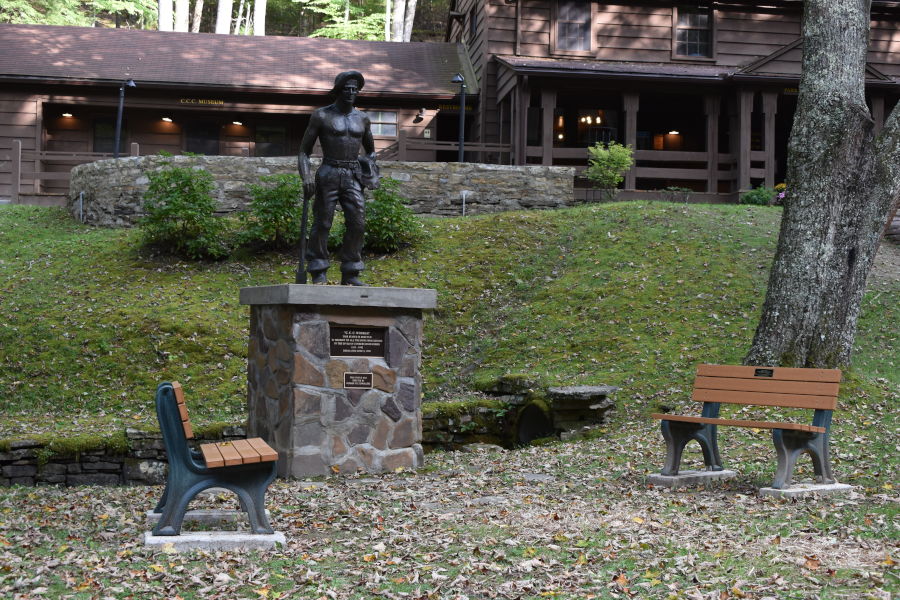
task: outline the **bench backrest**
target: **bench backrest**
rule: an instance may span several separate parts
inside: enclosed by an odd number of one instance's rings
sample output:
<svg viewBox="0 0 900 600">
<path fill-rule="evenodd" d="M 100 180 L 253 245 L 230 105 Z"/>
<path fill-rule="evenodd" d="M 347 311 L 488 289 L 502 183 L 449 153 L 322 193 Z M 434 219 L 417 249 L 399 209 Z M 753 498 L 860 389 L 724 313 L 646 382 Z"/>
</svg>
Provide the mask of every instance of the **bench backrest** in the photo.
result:
<svg viewBox="0 0 900 600">
<path fill-rule="evenodd" d="M 187 439 L 193 439 L 194 435 L 190 421 L 188 411 L 185 403 L 184 392 L 180 383 L 176 381 L 171 382 L 171 383 L 175 396 L 182 423 L 183 430 Z"/>
<path fill-rule="evenodd" d="M 698 366 L 693 391 L 693 400 L 704 402 L 789 407 L 822 410 L 835 410 L 842 371 L 835 369 L 793 368 L 703 364 Z"/>
</svg>

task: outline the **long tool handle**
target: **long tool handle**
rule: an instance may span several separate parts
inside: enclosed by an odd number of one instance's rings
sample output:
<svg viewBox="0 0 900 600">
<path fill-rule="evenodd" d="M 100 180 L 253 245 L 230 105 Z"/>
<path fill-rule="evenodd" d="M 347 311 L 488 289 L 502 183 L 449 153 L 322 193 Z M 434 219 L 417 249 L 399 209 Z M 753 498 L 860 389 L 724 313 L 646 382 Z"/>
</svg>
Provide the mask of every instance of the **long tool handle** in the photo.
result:
<svg viewBox="0 0 900 600">
<path fill-rule="evenodd" d="M 300 284 L 307 284 L 307 273 L 305 267 L 305 255 L 307 247 L 307 231 L 308 223 L 309 203 L 310 197 L 304 194 L 303 197 L 303 202 L 301 224 L 301 235 L 299 255 L 299 263 L 295 279 L 295 283 Z"/>
</svg>

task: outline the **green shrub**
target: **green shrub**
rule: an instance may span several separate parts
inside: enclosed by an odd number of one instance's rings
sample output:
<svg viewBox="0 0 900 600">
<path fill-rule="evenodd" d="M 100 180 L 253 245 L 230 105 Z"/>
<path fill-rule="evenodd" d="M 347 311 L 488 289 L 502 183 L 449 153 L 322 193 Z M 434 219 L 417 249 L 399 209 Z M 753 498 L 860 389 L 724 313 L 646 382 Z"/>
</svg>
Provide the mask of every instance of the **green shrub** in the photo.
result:
<svg viewBox="0 0 900 600">
<path fill-rule="evenodd" d="M 744 193 L 740 195 L 739 202 L 741 204 L 747 204 L 765 206 L 773 204 L 777 192 L 771 188 L 761 186 Z"/>
<path fill-rule="evenodd" d="M 248 211 L 241 213 L 240 219 L 242 230 L 239 237 L 242 244 L 254 245 L 262 248 L 281 249 L 295 246 L 299 244 L 302 212 L 302 180 L 298 174 L 281 174 L 262 177 L 259 184 L 250 186 L 251 199 L 248 206 Z"/>
<path fill-rule="evenodd" d="M 215 216 L 216 202 L 212 195 L 214 187 L 212 174 L 201 168 L 173 166 L 167 161 L 159 171 L 148 173 L 150 183 L 143 197 L 145 215 L 139 222 L 145 238 L 145 243 L 156 246 L 165 252 L 190 259 L 219 259 L 229 255 L 229 245 L 226 240 L 227 224 Z"/>
<path fill-rule="evenodd" d="M 606 190 L 609 196 L 614 196 L 616 187 L 624 180 L 624 175 L 634 164 L 632 148 L 613 141 L 606 144 L 599 142 L 588 148 L 589 159 L 587 168 L 582 175 L 592 181 L 595 188 Z"/>
<path fill-rule="evenodd" d="M 366 204 L 365 213 L 365 242 L 364 247 L 367 251 L 375 253 L 390 253 L 416 243 L 425 237 L 426 233 L 421 222 L 398 194 L 399 182 L 393 178 L 383 177 L 379 187 L 373 192 L 374 199 Z M 336 212 L 334 221 L 329 236 L 329 247 L 333 249 L 340 247 L 345 227 L 342 214 Z"/>
</svg>

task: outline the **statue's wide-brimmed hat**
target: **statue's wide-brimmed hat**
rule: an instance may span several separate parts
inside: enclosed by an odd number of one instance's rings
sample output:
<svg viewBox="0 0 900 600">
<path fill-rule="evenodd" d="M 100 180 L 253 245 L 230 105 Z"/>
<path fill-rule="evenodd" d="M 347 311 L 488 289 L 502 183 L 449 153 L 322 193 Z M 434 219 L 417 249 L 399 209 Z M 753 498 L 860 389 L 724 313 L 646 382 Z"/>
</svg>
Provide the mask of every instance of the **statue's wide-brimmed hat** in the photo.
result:
<svg viewBox="0 0 900 600">
<path fill-rule="evenodd" d="M 358 89 L 361 90 L 365 83 L 363 75 L 359 72 L 354 70 L 342 72 L 336 76 L 333 88 L 331 91 L 332 94 L 338 94 L 349 80 L 354 79 L 358 81 Z"/>
</svg>

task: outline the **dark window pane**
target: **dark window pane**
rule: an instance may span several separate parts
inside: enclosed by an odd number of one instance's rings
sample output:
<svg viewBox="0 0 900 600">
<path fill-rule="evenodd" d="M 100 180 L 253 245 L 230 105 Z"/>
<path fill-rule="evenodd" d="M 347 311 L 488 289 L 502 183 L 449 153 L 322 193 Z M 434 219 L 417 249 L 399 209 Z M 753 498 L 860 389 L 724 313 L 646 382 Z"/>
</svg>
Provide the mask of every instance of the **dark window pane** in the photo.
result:
<svg viewBox="0 0 900 600">
<path fill-rule="evenodd" d="M 93 125 L 93 152 L 99 152 L 110 153 L 114 152 L 115 123 L 111 120 L 96 120 Z M 126 137 L 123 129 L 121 136 L 123 139 Z"/>
<path fill-rule="evenodd" d="M 589 2 L 574 0 L 567 1 L 563 0 L 559 4 L 559 8 L 557 16 L 557 49 L 583 51 L 590 50 L 591 20 L 591 6 Z"/>
<path fill-rule="evenodd" d="M 284 156 L 288 154 L 286 150 L 286 140 L 287 136 L 285 127 L 277 126 L 257 126 L 255 132 L 255 152 L 256 156 Z"/>
</svg>

